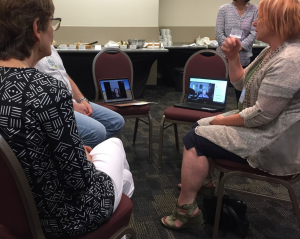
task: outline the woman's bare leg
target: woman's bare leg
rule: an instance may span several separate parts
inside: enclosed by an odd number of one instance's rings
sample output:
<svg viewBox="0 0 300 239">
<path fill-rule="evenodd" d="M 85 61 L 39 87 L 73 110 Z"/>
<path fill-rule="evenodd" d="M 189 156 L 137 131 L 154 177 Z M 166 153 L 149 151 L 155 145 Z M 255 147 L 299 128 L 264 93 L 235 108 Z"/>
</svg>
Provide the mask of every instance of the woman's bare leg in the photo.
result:
<svg viewBox="0 0 300 239">
<path fill-rule="evenodd" d="M 209 163 L 209 170 L 207 175 L 206 180 L 210 180 L 210 182 L 206 185 L 205 186 L 203 185 L 201 186 L 206 187 L 214 187 L 214 182 L 212 180 L 214 171 L 214 167 L 213 162 L 211 158 L 207 158 Z M 181 185 L 183 184 L 179 183 L 178 186 L 181 190 Z"/>
<path fill-rule="evenodd" d="M 182 186 L 180 195 L 178 199 L 178 205 L 190 204 L 194 201 L 198 192 L 207 176 L 209 170 L 209 166 L 208 159 L 204 156 L 198 156 L 194 147 L 188 150 L 184 147 L 183 156 L 181 175 Z M 180 221 L 176 220 L 175 224 L 178 228 L 182 225 Z M 200 208 L 196 208 L 193 214 L 194 215 L 198 213 L 199 209 Z M 179 213 L 185 213 L 185 210 L 179 210 Z"/>
</svg>

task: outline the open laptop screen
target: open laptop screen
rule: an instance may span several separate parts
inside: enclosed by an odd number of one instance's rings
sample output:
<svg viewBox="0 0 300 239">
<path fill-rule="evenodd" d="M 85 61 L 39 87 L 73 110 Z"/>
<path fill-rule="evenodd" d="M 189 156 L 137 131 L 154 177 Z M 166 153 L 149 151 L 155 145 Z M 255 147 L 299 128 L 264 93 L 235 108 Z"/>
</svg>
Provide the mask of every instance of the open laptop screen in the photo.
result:
<svg viewBox="0 0 300 239">
<path fill-rule="evenodd" d="M 207 103 L 225 104 L 226 98 L 227 86 L 228 80 L 225 78 L 220 78 L 202 77 L 204 78 L 198 77 L 191 77 L 190 79 L 190 83 L 188 93 L 188 102 L 192 102 Z"/>
<path fill-rule="evenodd" d="M 105 103 L 112 102 L 125 101 L 129 101 L 133 100 L 130 85 L 128 79 L 124 78 L 125 79 L 109 79 L 101 80 L 99 81 L 101 89 L 100 88 Z"/>
</svg>

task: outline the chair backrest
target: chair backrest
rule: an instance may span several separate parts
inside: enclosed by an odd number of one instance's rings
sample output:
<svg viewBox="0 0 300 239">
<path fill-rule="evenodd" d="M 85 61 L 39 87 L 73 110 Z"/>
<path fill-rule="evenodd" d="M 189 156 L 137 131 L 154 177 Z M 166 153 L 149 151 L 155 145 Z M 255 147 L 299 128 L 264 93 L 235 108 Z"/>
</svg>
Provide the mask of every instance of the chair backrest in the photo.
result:
<svg viewBox="0 0 300 239">
<path fill-rule="evenodd" d="M 201 50 L 195 53 L 190 57 L 186 63 L 184 68 L 183 81 L 183 92 L 181 100 L 182 103 L 184 101 L 185 95 L 188 91 L 189 87 L 189 80 L 190 76 L 201 76 L 227 78 L 228 76 L 228 64 L 225 58 L 214 50 L 207 49 Z"/>
<path fill-rule="evenodd" d="M 41 239 L 45 238 L 41 227 L 37 210 L 31 190 L 26 177 L 18 160 L 12 150 L 2 136 L 0 134 L 0 190 L 1 194 L 0 199 L 0 238 L 8 238 L 37 239 L 37 238 Z"/>
<path fill-rule="evenodd" d="M 119 78 L 128 78 L 131 89 L 133 93 L 133 70 L 132 63 L 130 59 L 126 53 L 117 48 L 105 48 L 97 54 L 94 59 L 93 64 L 93 77 L 95 88 L 96 94 L 95 98 L 95 102 L 97 102 L 99 98 L 99 86 L 100 88 L 99 81 L 100 79 Z"/>
</svg>

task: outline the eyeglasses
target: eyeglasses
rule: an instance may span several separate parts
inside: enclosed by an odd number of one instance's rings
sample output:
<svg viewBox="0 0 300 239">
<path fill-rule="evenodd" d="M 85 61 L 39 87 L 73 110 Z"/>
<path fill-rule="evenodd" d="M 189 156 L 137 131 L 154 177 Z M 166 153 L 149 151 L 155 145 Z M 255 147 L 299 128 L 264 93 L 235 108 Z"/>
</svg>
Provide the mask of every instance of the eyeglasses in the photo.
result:
<svg viewBox="0 0 300 239">
<path fill-rule="evenodd" d="M 50 18 L 49 20 L 53 21 L 51 23 L 53 30 L 54 31 L 58 30 L 60 28 L 61 20 L 63 19 L 59 18 Z"/>
</svg>

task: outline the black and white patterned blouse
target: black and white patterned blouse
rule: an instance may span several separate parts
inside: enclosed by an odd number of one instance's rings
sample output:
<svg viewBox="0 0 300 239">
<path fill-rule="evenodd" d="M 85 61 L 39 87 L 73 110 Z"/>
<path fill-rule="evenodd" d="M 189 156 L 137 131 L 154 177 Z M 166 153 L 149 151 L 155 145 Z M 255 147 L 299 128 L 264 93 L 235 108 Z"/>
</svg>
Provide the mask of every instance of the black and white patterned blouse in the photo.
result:
<svg viewBox="0 0 300 239">
<path fill-rule="evenodd" d="M 72 97 L 63 83 L 33 68 L 10 68 L 0 67 L 0 132 L 13 150 L 21 164 L 30 185 L 38 211 L 42 227 L 46 234 L 58 237 L 79 235 L 94 230 L 111 217 L 114 205 L 114 188 L 110 177 L 104 173 L 96 170 L 92 163 L 87 161 L 81 140 L 78 135 L 72 104 Z"/>
<path fill-rule="evenodd" d="M 240 57 L 240 61 L 242 66 L 246 66 L 250 63 L 250 59 L 252 56 L 252 46 L 256 38 L 256 34 L 255 27 L 252 26 L 252 23 L 257 19 L 258 15 L 258 7 L 253 4 L 249 4 L 244 14 L 240 17 L 238 13 L 237 9 L 233 2 L 225 4 L 220 7 L 217 17 L 216 26 L 216 31 L 215 36 L 218 43 L 217 51 L 223 55 L 224 55 L 223 50 L 222 52 L 221 47 L 226 38 L 230 36 L 232 29 L 237 29 L 242 30 L 243 33 L 241 39 L 240 39 L 243 50 L 239 53 Z"/>
</svg>

